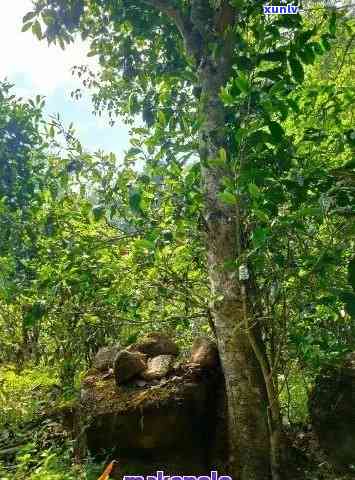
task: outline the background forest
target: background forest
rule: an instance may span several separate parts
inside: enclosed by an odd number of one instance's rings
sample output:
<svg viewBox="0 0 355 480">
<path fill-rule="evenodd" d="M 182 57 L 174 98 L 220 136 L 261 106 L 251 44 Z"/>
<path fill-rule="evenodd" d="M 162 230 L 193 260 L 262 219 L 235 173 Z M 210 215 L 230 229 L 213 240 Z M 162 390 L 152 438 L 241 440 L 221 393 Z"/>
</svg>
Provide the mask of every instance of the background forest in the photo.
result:
<svg viewBox="0 0 355 480">
<path fill-rule="evenodd" d="M 107 109 L 113 122 L 119 114 L 131 127 L 131 146 L 122 161 L 111 154 L 89 153 L 76 137 L 75 126 L 64 125 L 59 116 L 48 119 L 43 115 L 44 98 L 38 96 L 28 101 L 15 96 L 6 78 L 0 85 L 0 479 L 96 479 L 103 467 L 89 458 L 85 464 L 75 465 L 72 460 L 74 440 L 70 439 L 51 417 L 52 412 L 75 404 L 83 376 L 99 347 L 116 344 L 129 345 L 143 333 L 158 330 L 175 337 L 184 353 L 198 334 L 214 335 L 205 235 L 204 195 L 201 189 L 201 161 L 198 155 L 200 116 L 198 104 L 201 93 L 195 83 L 193 69 L 185 68 L 182 56 L 168 21 L 161 27 L 166 35 L 152 32 L 154 48 L 144 54 L 147 19 L 132 27 L 130 18 L 116 20 L 122 29 L 106 34 L 99 2 L 89 2 L 91 10 L 78 29 L 92 41 L 91 55 L 99 55 L 101 69 L 97 74 L 80 65 L 72 72 L 83 80 L 83 88 L 90 89 L 96 113 Z M 248 208 L 243 220 L 248 241 L 242 256 L 254 274 L 254 299 L 281 406 L 282 424 L 290 430 L 302 430 L 309 424 L 307 398 L 318 372 L 326 366 L 339 364 L 355 347 L 355 199 L 353 46 L 355 31 L 351 9 L 307 5 L 313 14 L 263 17 L 254 5 L 240 1 L 246 20 L 234 27 L 239 47 L 235 53 L 233 74 L 219 93 L 226 110 L 230 140 L 229 149 L 221 146 L 214 161 L 217 166 L 232 164 L 230 151 L 236 152 L 237 163 L 247 156 L 249 165 L 238 178 L 238 188 L 226 176 L 218 200 L 232 208 L 243 201 Z M 69 19 L 61 18 L 54 1 L 36 1 L 36 8 L 24 18 L 24 30 L 32 29 L 34 35 L 66 45 L 75 26 L 75 11 Z M 309 473 L 309 478 L 343 478 L 319 467 L 321 473 Z M 223 265 L 232 274 L 238 275 L 241 259 Z M 67 27 L 56 31 L 50 15 Z M 137 51 L 146 58 L 142 67 Z"/>
</svg>

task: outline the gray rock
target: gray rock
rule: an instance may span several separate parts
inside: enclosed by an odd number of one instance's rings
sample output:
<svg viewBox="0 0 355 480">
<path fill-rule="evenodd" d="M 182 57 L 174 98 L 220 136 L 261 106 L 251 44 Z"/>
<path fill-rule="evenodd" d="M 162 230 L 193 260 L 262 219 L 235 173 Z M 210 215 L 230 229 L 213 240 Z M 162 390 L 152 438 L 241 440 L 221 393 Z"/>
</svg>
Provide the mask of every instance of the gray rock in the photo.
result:
<svg viewBox="0 0 355 480">
<path fill-rule="evenodd" d="M 135 386 L 143 388 L 144 387 L 147 385 L 147 381 L 146 381 L 142 379 L 139 378 L 135 380 L 134 383 Z"/>
<path fill-rule="evenodd" d="M 147 365 L 147 369 L 141 373 L 142 378 L 149 381 L 149 380 L 160 379 L 164 377 L 168 374 L 172 367 L 174 362 L 174 357 L 171 355 L 158 355 L 158 356 L 148 359 Z"/>
<path fill-rule="evenodd" d="M 114 366 L 114 374 L 117 386 L 127 382 L 133 378 L 146 369 L 147 365 L 147 356 L 139 352 L 130 352 L 126 350 L 121 350 L 117 355 L 115 359 Z"/>
<path fill-rule="evenodd" d="M 160 333 L 152 333 L 148 334 L 135 344 L 129 347 L 129 351 L 138 351 L 144 353 L 150 357 L 154 357 L 160 355 L 178 355 L 179 349 L 175 342 L 165 335 Z"/>
<path fill-rule="evenodd" d="M 115 358 L 117 355 L 120 349 L 119 345 L 114 345 L 112 346 L 108 346 L 100 348 L 96 354 L 93 361 L 92 366 L 95 369 L 102 372 L 107 371 L 111 368 L 113 368 Z"/>
</svg>

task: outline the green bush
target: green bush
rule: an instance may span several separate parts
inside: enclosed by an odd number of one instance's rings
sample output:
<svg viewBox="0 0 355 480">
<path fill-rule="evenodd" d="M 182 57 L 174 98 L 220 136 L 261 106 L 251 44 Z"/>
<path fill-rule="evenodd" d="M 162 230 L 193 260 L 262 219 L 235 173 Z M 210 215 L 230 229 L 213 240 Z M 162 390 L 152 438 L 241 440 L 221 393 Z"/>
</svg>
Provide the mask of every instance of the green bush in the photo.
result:
<svg viewBox="0 0 355 480">
<path fill-rule="evenodd" d="M 31 420 L 41 407 L 48 401 L 48 397 L 51 387 L 57 384 L 58 380 L 55 369 L 40 367 L 27 368 L 20 372 L 17 372 L 15 366 L 8 366 L 0 367 L 0 427 L 6 424 L 17 425 Z"/>
</svg>

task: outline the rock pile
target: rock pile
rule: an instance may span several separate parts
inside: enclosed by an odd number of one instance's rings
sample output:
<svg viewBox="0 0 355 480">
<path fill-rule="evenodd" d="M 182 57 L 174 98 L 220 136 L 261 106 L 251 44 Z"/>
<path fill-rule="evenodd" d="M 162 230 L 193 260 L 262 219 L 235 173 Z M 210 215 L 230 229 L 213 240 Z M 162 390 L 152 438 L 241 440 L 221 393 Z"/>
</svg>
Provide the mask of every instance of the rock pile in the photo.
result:
<svg viewBox="0 0 355 480">
<path fill-rule="evenodd" d="M 162 378 L 167 375 L 174 365 L 175 358 L 179 352 L 177 345 L 165 335 L 157 333 L 152 333 L 147 335 L 139 342 L 130 346 L 126 349 L 119 352 L 116 356 L 114 362 L 114 374 L 117 385 L 126 383 L 136 377 L 140 377 L 145 380 L 157 380 Z"/>
<path fill-rule="evenodd" d="M 109 451 L 113 452 L 114 458 L 120 458 L 120 464 L 129 466 L 129 473 L 151 474 L 163 465 L 166 472 L 204 473 L 210 465 L 223 469 L 223 465 L 227 442 L 225 420 L 222 415 L 225 403 L 223 377 L 220 369 L 217 348 L 213 341 L 207 338 L 196 339 L 188 361 L 178 361 L 178 346 L 168 337 L 159 333 L 148 335 L 137 343 L 117 352 L 113 351 L 114 357 L 105 364 L 109 367 L 104 371 L 93 368 L 83 382 L 81 392 L 80 423 L 89 426 L 85 431 L 85 440 L 86 446 L 92 455 L 105 455 Z M 93 364 L 97 366 L 97 358 Z"/>
<path fill-rule="evenodd" d="M 108 376 L 113 373 L 117 385 L 121 385 L 133 382 L 139 386 L 146 385 L 138 379 L 146 381 L 157 381 L 167 376 L 173 371 L 177 364 L 177 357 L 179 353 L 179 349 L 175 342 L 164 334 L 158 333 L 149 333 L 138 342 L 124 349 L 120 349 L 118 345 L 102 348 L 97 352 L 92 365 L 93 371 L 107 372 Z M 192 347 L 190 359 L 186 366 L 195 369 L 212 369 L 218 367 L 219 363 L 218 352 L 216 344 L 207 337 L 199 337 L 194 342 Z"/>
</svg>

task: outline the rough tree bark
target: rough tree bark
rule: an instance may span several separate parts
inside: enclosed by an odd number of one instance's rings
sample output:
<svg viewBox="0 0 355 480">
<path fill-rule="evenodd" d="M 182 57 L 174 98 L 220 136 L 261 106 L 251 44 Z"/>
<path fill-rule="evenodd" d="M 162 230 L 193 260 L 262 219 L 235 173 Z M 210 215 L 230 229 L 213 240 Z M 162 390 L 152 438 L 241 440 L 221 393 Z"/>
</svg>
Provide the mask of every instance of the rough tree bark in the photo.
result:
<svg viewBox="0 0 355 480">
<path fill-rule="evenodd" d="M 217 158 L 219 148 L 226 147 L 225 130 L 225 111 L 219 96 L 220 89 L 225 83 L 228 72 L 228 66 L 222 64 L 214 65 L 211 59 L 206 58 L 200 71 L 203 103 L 203 123 L 200 134 L 200 151 L 202 170 L 202 183 L 205 199 L 205 217 L 207 229 L 206 242 L 207 247 L 209 275 L 212 293 L 212 310 L 220 355 L 225 377 L 228 405 L 230 453 L 230 467 L 235 479 L 246 480 L 266 480 L 270 478 L 270 453 L 267 414 L 267 395 L 259 363 L 256 358 L 245 327 L 243 300 L 240 287 L 235 273 L 225 268 L 228 263 L 235 261 L 238 255 L 238 220 L 235 208 L 224 203 L 219 199 L 218 193 L 223 190 L 221 185 L 222 177 L 232 174 L 220 167 L 212 167 L 210 162 Z"/>
</svg>

